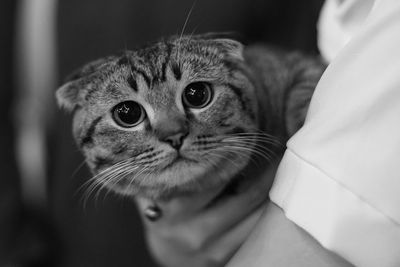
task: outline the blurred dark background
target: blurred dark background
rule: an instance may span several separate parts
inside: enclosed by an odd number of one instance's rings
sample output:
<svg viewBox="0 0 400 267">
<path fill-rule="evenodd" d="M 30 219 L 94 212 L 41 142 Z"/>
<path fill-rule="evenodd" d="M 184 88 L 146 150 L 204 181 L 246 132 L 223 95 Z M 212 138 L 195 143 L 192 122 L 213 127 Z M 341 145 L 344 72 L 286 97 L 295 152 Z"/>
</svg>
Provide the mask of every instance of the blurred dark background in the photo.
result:
<svg viewBox="0 0 400 267">
<path fill-rule="evenodd" d="M 46 180 L 44 195 L 37 203 L 24 196 L 29 188 L 25 188 L 21 175 L 23 164 L 19 164 L 15 151 L 17 131 L 23 131 L 24 112 L 36 113 L 26 105 L 21 105 L 17 98 L 24 98 L 29 90 L 30 97 L 35 94 L 27 83 L 15 82 L 25 78 L 20 72 L 21 60 L 16 62 L 18 42 L 18 22 L 21 18 L 18 12 L 23 1 L 2 0 L 0 4 L 0 29 L 1 33 L 0 54 L 1 74 L 0 79 L 1 91 L 0 106 L 2 119 L 0 135 L 0 266 L 155 266 L 147 251 L 138 214 L 132 201 L 101 192 L 96 202 L 92 196 L 84 207 L 82 200 L 83 191 L 79 189 L 90 176 L 86 166 L 80 167 L 83 160 L 73 141 L 71 133 L 71 117 L 57 109 L 53 96 L 56 88 L 67 74 L 88 61 L 156 40 L 163 36 L 180 33 L 190 9 L 194 7 L 185 29 L 186 34 L 207 32 L 230 31 L 238 33 L 249 43 L 264 42 L 317 54 L 316 39 L 316 23 L 323 0 L 301 1 L 279 0 L 198 0 L 193 7 L 193 1 L 181 0 L 113 0 L 60 0 L 53 6 L 55 17 L 54 53 L 47 56 L 52 57 L 56 65 L 48 71 L 55 80 L 54 88 L 45 89 L 49 100 L 43 100 L 42 110 L 36 114 L 45 118 L 43 124 L 45 168 L 43 176 Z M 16 115 L 23 119 L 15 120 Z"/>
</svg>

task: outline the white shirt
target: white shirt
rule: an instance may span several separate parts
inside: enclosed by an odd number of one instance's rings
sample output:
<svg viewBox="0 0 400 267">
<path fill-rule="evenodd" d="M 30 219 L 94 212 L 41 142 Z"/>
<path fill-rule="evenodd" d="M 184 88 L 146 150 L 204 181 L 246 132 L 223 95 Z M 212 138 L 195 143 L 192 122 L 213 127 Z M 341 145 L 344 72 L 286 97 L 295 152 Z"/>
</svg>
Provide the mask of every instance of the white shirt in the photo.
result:
<svg viewBox="0 0 400 267">
<path fill-rule="evenodd" d="M 356 266 L 400 267 L 400 0 L 378 0 L 374 2 L 363 0 L 355 0 L 345 1 L 341 4 L 333 0 L 328 0 L 322 12 L 319 27 L 319 44 L 323 54 L 331 63 L 322 77 L 313 96 L 304 127 L 288 142 L 288 148 L 282 161 L 273 187 L 270 193 L 271 200 L 283 209 L 287 217 L 308 232 L 326 248 L 338 254 Z"/>
</svg>

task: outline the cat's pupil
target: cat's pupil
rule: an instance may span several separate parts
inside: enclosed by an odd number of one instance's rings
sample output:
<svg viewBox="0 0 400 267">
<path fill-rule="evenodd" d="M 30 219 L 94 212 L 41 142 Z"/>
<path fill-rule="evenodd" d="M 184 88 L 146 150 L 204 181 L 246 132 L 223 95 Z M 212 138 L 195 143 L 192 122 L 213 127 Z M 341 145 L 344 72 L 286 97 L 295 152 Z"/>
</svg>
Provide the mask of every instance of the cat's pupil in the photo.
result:
<svg viewBox="0 0 400 267">
<path fill-rule="evenodd" d="M 190 108 L 200 108 L 204 107 L 210 102 L 211 98 L 211 94 L 212 94 L 210 86 L 206 83 L 201 82 L 197 82 L 189 85 L 185 88 L 183 96 L 183 101 L 186 106 Z"/>
<path fill-rule="evenodd" d="M 117 105 L 114 109 L 113 113 L 113 117 L 116 123 L 123 127 L 132 127 L 138 124 L 143 120 L 144 114 L 144 113 L 141 106 L 137 103 L 133 101 L 126 101 Z"/>
</svg>

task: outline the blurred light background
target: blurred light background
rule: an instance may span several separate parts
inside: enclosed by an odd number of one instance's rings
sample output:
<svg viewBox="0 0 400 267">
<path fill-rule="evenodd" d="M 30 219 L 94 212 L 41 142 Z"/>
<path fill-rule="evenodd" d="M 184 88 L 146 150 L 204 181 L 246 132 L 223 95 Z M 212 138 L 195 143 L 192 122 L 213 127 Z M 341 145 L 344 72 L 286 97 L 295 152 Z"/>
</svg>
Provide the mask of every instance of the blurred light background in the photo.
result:
<svg viewBox="0 0 400 267">
<path fill-rule="evenodd" d="M 180 33 L 192 5 L 193 9 L 184 33 L 232 31 L 242 35 L 247 43 L 263 42 L 317 54 L 316 41 L 316 22 L 323 0 L 300 1 L 280 0 L 197 0 L 195 4 L 191 0 L 3 0 L 0 4 L 0 66 L 1 70 L 0 83 L 1 134 L 0 139 L 0 266 L 155 266 L 147 251 L 139 218 L 134 204 L 129 200 L 101 193 L 97 202 L 91 197 L 85 207 L 81 201 L 82 193 L 78 189 L 90 176 L 81 156 L 73 141 L 71 133 L 71 117 L 58 110 L 55 104 L 54 92 L 67 74 L 88 61 L 156 40 L 163 36 Z"/>
</svg>

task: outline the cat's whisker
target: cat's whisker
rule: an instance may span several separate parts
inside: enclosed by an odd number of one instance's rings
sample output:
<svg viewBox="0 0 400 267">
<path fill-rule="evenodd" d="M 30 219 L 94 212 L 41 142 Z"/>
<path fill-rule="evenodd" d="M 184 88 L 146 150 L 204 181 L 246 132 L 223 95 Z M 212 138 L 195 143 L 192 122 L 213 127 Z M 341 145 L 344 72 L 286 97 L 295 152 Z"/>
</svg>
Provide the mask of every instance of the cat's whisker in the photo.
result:
<svg viewBox="0 0 400 267">
<path fill-rule="evenodd" d="M 245 139 L 249 139 L 263 141 L 263 142 L 277 145 L 281 143 L 280 142 L 274 139 L 269 138 L 261 136 L 247 135 L 249 136 L 229 136 L 225 138 Z"/>
<path fill-rule="evenodd" d="M 96 188 L 101 185 L 101 183 L 98 179 L 92 178 L 90 180 L 85 183 L 86 184 L 88 185 L 84 192 L 81 199 L 83 202 L 83 206 L 85 209 L 87 205 L 86 205 L 89 198 L 93 191 L 95 191 Z"/>
<path fill-rule="evenodd" d="M 218 151 L 214 150 L 215 151 L 208 151 L 206 155 L 209 157 L 206 157 L 202 158 L 209 164 L 213 167 L 215 168 L 216 172 L 218 172 L 220 167 L 216 162 L 211 160 L 213 158 L 221 158 L 228 161 L 232 161 L 227 156 L 222 153 L 217 153 L 222 151 Z M 208 156 L 212 156 L 210 157 Z"/>
<path fill-rule="evenodd" d="M 241 145 L 245 147 L 253 148 L 260 151 L 261 152 L 270 153 L 275 157 L 277 156 L 276 151 L 275 151 L 272 149 L 257 142 L 249 140 L 231 140 L 227 142 L 224 143 L 229 143 L 234 144 Z"/>
<path fill-rule="evenodd" d="M 113 186 L 123 179 L 125 178 L 124 169 L 123 171 L 116 173 L 107 180 L 107 182 L 104 182 L 97 192 L 96 191 L 95 199 L 95 203 L 97 203 L 100 192 L 105 189 L 106 191 L 105 195 L 104 193 L 103 202 L 104 200 L 112 190 L 112 186 Z"/>
<path fill-rule="evenodd" d="M 132 173 L 145 166 L 150 161 L 140 161 L 136 161 L 136 158 L 130 158 L 125 160 L 111 166 L 110 171 L 109 171 L 97 178 L 98 180 L 102 180 L 102 183 L 107 183 L 111 182 L 111 180 L 115 179 L 115 176 L 126 175 Z"/>
<path fill-rule="evenodd" d="M 224 149 L 231 151 L 229 152 L 236 154 L 234 155 L 239 155 L 243 157 L 246 157 L 259 168 L 260 164 L 259 160 L 256 160 L 259 158 L 255 158 L 254 159 L 253 154 L 256 154 L 255 153 L 248 151 L 241 150 L 236 148 L 237 147 L 229 146 L 231 147 L 227 147 Z M 245 155 L 242 155 L 243 154 Z"/>
<path fill-rule="evenodd" d="M 107 188 L 107 193 L 110 189 L 109 188 L 111 187 L 110 184 L 113 185 L 117 184 L 120 181 L 127 176 L 126 171 L 127 167 L 129 167 L 137 169 L 141 166 L 139 165 L 137 165 L 131 166 L 131 162 L 128 161 L 127 164 L 128 162 L 127 166 L 123 165 L 124 166 L 120 166 L 104 181 L 101 182 L 102 184 L 100 188 L 98 190 L 95 196 L 95 198 L 96 202 L 101 191 L 105 188 Z"/>
<path fill-rule="evenodd" d="M 84 198 L 84 207 L 86 207 L 87 202 L 92 194 L 96 191 L 98 191 L 100 187 L 100 191 L 105 179 L 104 178 L 102 179 L 97 179 L 93 180 L 94 182 L 88 188 L 85 193 Z"/>
<path fill-rule="evenodd" d="M 75 177 L 75 176 L 81 169 L 85 164 L 86 162 L 84 159 L 76 168 L 72 173 L 70 179 L 71 177 L 71 179 Z"/>
<path fill-rule="evenodd" d="M 88 186 L 92 183 L 96 181 L 98 178 L 99 177 L 105 173 L 109 169 L 105 169 L 105 170 L 97 174 L 86 181 L 77 189 L 77 193 L 82 190 L 83 190 L 84 187 Z M 86 187 L 85 191 L 87 189 Z"/>
<path fill-rule="evenodd" d="M 235 133 L 237 134 L 232 134 L 226 135 L 225 139 L 233 138 L 240 139 L 247 139 L 251 138 L 256 139 L 263 142 L 273 144 L 278 146 L 282 146 L 282 145 L 278 138 L 268 134 L 254 133 Z"/>
<path fill-rule="evenodd" d="M 127 188 L 129 189 L 133 182 L 134 182 L 135 178 L 140 176 L 148 170 L 150 169 L 150 166 L 145 165 L 140 171 L 139 169 L 139 172 L 134 174 L 134 176 L 131 176 L 131 178 L 128 184 Z"/>
<path fill-rule="evenodd" d="M 189 11 L 187 15 L 183 26 L 180 34 L 179 40 L 181 40 L 182 37 L 186 28 L 188 22 L 192 13 L 197 2 L 197 0 L 194 0 Z"/>
<path fill-rule="evenodd" d="M 84 206 L 86 206 L 86 203 L 90 196 L 96 191 L 95 198 L 96 203 L 100 193 L 103 189 L 107 188 L 107 195 L 110 190 L 113 184 L 116 184 L 123 179 L 128 175 L 136 171 L 145 164 L 148 162 L 146 161 L 136 161 L 136 157 L 130 158 L 120 161 L 105 169 L 84 183 L 80 188 L 85 187 L 87 184 L 88 186 L 85 191 L 83 198 Z M 143 172 L 144 170 L 139 171 Z"/>
<path fill-rule="evenodd" d="M 105 194 L 104 198 L 106 198 L 110 191 L 112 191 L 112 186 L 119 183 L 121 180 L 125 179 L 129 176 L 130 177 L 128 186 L 125 188 L 129 188 L 137 176 L 138 177 L 139 177 L 148 170 L 152 167 L 145 164 L 149 162 L 138 161 L 134 162 L 133 166 L 131 161 L 128 161 L 128 162 L 127 166 L 121 166 L 115 171 L 116 173 L 111 176 L 107 178 L 107 180 L 102 182 L 103 186 L 99 189 L 99 192 L 106 188 L 107 190 L 106 194 Z M 97 202 L 98 195 L 97 193 L 96 196 L 96 200 Z"/>
<path fill-rule="evenodd" d="M 109 182 L 117 176 L 120 175 L 120 170 L 125 168 L 127 166 L 123 165 L 114 168 L 108 172 L 103 175 L 99 177 L 97 177 L 97 182 L 102 186 L 97 190 L 100 191 L 101 191 L 105 185 L 106 186 L 107 186 Z M 96 189 L 95 187 L 94 189 Z"/>
<path fill-rule="evenodd" d="M 107 186 L 103 188 L 106 190 L 106 193 L 104 194 L 103 201 L 106 199 L 109 194 L 109 193 L 113 191 L 113 189 L 112 187 L 119 183 L 122 180 L 126 178 L 129 174 L 130 173 L 124 174 L 129 171 L 123 170 L 125 171 L 123 171 L 111 179 L 107 185 Z M 96 200 L 97 202 L 97 199 Z"/>
<path fill-rule="evenodd" d="M 84 206 L 85 208 L 87 201 L 94 191 L 98 190 L 101 191 L 104 184 L 108 185 L 107 184 L 108 181 L 113 178 L 113 175 L 115 175 L 122 169 L 131 164 L 132 159 L 126 159 L 121 161 L 120 161 L 105 169 L 84 183 L 78 190 L 82 190 L 80 189 L 87 185 L 88 185 L 83 196 L 83 200 Z"/>
<path fill-rule="evenodd" d="M 254 141 L 246 140 L 233 140 L 228 143 L 232 144 L 242 146 L 246 148 L 253 149 L 266 154 L 270 155 L 270 153 L 274 153 L 274 150 L 270 147 L 263 145 L 260 143 Z"/>
<path fill-rule="evenodd" d="M 208 164 L 210 166 L 214 168 L 215 170 L 214 174 L 218 175 L 220 178 L 221 176 L 218 164 L 209 157 L 204 157 L 204 159 Z M 208 155 L 210 155 L 212 157 L 220 157 L 218 158 L 224 157 L 224 155 L 217 153 L 210 152 Z"/>
<path fill-rule="evenodd" d="M 271 162 L 273 158 L 272 157 L 272 156 L 265 151 L 261 151 L 254 148 L 248 148 L 248 147 L 237 144 L 234 146 L 236 149 L 249 151 L 249 152 L 261 157 L 262 158 L 263 158 L 269 162 Z"/>
<path fill-rule="evenodd" d="M 95 189 L 101 185 L 101 184 L 98 180 L 94 180 L 92 184 L 88 188 L 85 192 L 84 196 L 83 197 L 83 205 L 84 209 L 86 209 L 87 203 L 89 199 L 91 194 L 95 191 Z"/>
<path fill-rule="evenodd" d="M 241 144 L 253 147 L 256 147 L 262 150 L 267 150 L 267 151 L 271 150 L 266 146 L 261 144 L 264 142 L 259 142 L 261 141 L 257 139 L 253 139 L 245 138 L 241 139 L 231 138 L 232 139 L 227 139 L 222 142 L 225 143 L 234 143 Z"/>
<path fill-rule="evenodd" d="M 265 132 L 259 131 L 255 131 L 257 132 L 242 132 L 230 133 L 229 135 L 241 136 L 250 135 L 266 136 L 267 137 L 276 138 L 276 137 L 272 135 Z"/>
<path fill-rule="evenodd" d="M 273 135 L 260 131 L 256 131 L 258 132 L 247 132 L 231 133 L 227 135 L 238 136 L 249 136 L 247 135 L 260 136 L 267 137 L 272 139 L 277 140 L 277 137 Z"/>
<path fill-rule="evenodd" d="M 75 195 L 79 193 L 79 192 L 83 190 L 85 193 L 89 186 L 90 187 L 95 181 L 96 183 L 96 179 L 93 177 L 91 178 L 86 181 L 76 190 Z"/>
<path fill-rule="evenodd" d="M 209 155 L 215 156 L 226 160 L 228 161 L 235 166 L 238 162 L 239 160 L 237 151 L 230 151 L 225 148 L 223 149 L 225 150 L 215 150 L 209 153 Z M 220 165 L 219 167 L 216 163 L 212 164 L 214 165 L 218 174 L 220 175 Z M 234 155 L 234 157 L 233 159 L 228 157 L 224 154 L 227 153 L 229 153 Z M 242 174 L 244 170 L 240 169 L 238 174 Z M 239 156 L 241 156 L 240 154 Z M 210 160 L 209 158 L 208 160 Z"/>
<path fill-rule="evenodd" d="M 239 158 L 237 157 L 242 157 L 247 158 L 257 166 L 259 166 L 259 162 L 258 162 L 252 157 L 251 156 L 252 153 L 250 153 L 247 151 L 243 151 L 236 149 L 235 148 L 235 147 L 228 146 L 224 146 L 222 151 L 226 153 L 226 152 L 234 155 L 236 160 L 239 161 Z M 236 162 L 235 163 L 236 165 Z"/>
<path fill-rule="evenodd" d="M 267 151 L 252 147 L 249 147 L 248 144 L 246 144 L 235 142 L 233 142 L 228 145 L 226 145 L 230 148 L 248 152 L 248 153 L 253 154 L 260 156 L 268 161 L 270 161 L 272 160 L 271 155 L 268 154 Z"/>
<path fill-rule="evenodd" d="M 192 38 L 196 31 L 198 27 L 198 24 L 192 31 L 190 34 L 191 35 L 186 36 L 189 38 L 187 39 L 192 39 Z"/>
<path fill-rule="evenodd" d="M 260 150 L 264 151 L 269 154 L 269 153 L 272 154 L 273 158 L 279 157 L 277 156 L 278 151 L 262 144 L 270 145 L 276 147 L 278 143 L 266 141 L 265 139 L 254 136 L 249 136 L 247 137 L 231 137 L 225 138 L 221 141 L 224 143 L 233 143 L 240 144 L 244 146 L 247 146 L 257 148 Z M 283 149 L 283 145 L 278 147 Z"/>
<path fill-rule="evenodd" d="M 254 146 L 259 148 L 262 149 L 270 149 L 274 150 L 278 149 L 281 150 L 274 145 L 274 143 L 266 142 L 262 140 L 249 138 L 228 138 L 221 141 L 222 144 L 239 143 L 250 146 Z"/>
<path fill-rule="evenodd" d="M 234 165 L 235 165 L 238 163 L 234 161 L 240 160 L 238 158 L 238 156 L 242 156 L 237 153 L 235 153 L 236 151 L 231 150 L 230 151 L 228 147 L 223 147 L 219 146 L 220 150 L 219 149 L 215 149 L 211 151 L 213 152 L 208 152 L 206 153 L 216 153 L 220 155 L 220 157 L 230 162 Z M 229 153 L 235 157 L 233 157 L 231 158 L 224 154 L 225 153 Z"/>
<path fill-rule="evenodd" d="M 195 0 L 192 4 L 192 5 L 187 15 L 183 26 L 178 40 L 177 51 L 177 61 L 180 62 L 180 58 L 181 46 L 182 38 L 187 25 L 191 15 L 197 2 L 197 0 Z"/>
</svg>

